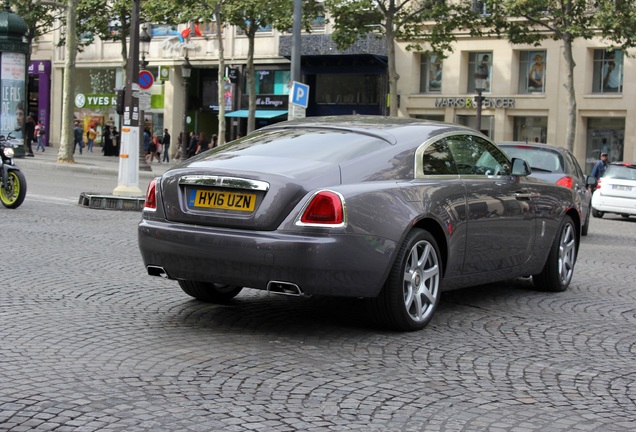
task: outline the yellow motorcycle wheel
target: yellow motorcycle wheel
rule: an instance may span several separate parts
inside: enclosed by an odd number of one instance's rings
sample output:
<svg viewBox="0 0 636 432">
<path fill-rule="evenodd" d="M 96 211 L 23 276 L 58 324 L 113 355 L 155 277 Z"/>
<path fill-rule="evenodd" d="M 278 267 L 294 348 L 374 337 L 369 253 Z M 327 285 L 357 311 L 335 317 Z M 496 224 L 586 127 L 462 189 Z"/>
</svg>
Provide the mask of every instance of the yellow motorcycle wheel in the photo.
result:
<svg viewBox="0 0 636 432">
<path fill-rule="evenodd" d="M 26 184 L 26 180 L 22 172 L 13 170 L 9 170 L 5 185 L 0 187 L 0 200 L 5 207 L 14 209 L 20 206 L 25 199 L 27 186 Z"/>
</svg>

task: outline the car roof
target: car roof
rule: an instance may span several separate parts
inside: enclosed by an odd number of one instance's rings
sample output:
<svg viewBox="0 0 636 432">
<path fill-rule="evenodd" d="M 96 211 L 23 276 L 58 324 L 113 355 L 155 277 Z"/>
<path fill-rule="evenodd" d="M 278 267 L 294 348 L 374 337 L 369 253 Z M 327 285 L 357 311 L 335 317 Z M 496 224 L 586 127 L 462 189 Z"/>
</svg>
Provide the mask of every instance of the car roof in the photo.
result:
<svg viewBox="0 0 636 432">
<path fill-rule="evenodd" d="M 466 132 L 472 134 L 481 134 L 471 128 L 459 125 L 429 120 L 401 117 L 393 117 L 362 115 L 353 115 L 349 116 L 327 116 L 309 117 L 277 123 L 258 129 L 258 131 L 269 131 L 289 129 L 326 129 L 348 131 L 377 136 L 393 144 L 396 144 L 396 135 L 417 128 L 426 129 L 420 133 L 432 136 L 452 132 Z"/>
<path fill-rule="evenodd" d="M 509 146 L 518 146 L 528 148 L 534 148 L 539 149 L 550 150 L 560 152 L 567 151 L 565 148 L 549 144 L 532 142 L 518 141 L 501 141 L 496 143 L 497 145 L 502 147 Z"/>
</svg>

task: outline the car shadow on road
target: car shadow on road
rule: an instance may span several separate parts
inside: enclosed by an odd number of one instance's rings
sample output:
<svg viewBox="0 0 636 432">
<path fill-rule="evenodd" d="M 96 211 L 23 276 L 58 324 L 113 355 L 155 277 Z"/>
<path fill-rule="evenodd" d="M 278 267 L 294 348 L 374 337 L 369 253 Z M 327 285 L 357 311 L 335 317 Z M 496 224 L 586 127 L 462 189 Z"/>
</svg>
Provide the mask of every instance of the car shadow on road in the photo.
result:
<svg viewBox="0 0 636 432">
<path fill-rule="evenodd" d="M 367 303 L 363 299 L 351 298 L 316 297 L 308 298 L 288 297 L 268 294 L 257 290 L 246 289 L 235 298 L 224 304 L 216 304 L 206 303 L 195 300 L 187 300 L 171 310 L 179 310 L 174 316 L 177 325 L 185 325 L 239 333 L 271 333 L 291 335 L 296 334 L 304 336 L 346 331 L 363 334 L 374 333 L 392 333 L 375 322 L 367 307 Z M 455 314 L 462 314 L 466 307 L 486 310 L 494 304 L 514 302 L 519 295 L 537 295 L 532 287 L 532 281 L 524 278 L 448 292 L 443 294 L 440 304 L 432 323 L 441 325 Z"/>
</svg>

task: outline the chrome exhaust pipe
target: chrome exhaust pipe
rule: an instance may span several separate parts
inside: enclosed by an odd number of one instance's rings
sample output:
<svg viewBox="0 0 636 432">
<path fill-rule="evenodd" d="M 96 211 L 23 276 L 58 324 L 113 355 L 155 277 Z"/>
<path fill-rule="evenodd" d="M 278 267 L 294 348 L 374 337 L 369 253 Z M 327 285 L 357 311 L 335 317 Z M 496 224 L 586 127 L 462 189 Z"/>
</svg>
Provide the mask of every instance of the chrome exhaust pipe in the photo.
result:
<svg viewBox="0 0 636 432">
<path fill-rule="evenodd" d="M 289 282 L 275 281 L 270 281 L 267 285 L 267 291 L 271 293 L 284 295 L 295 296 L 300 296 L 304 295 L 302 291 L 298 285 Z"/>
<path fill-rule="evenodd" d="M 158 276 L 166 279 L 170 279 L 167 273 L 163 267 L 159 266 L 152 265 L 148 265 L 147 267 L 147 271 L 149 275 L 154 276 Z"/>
</svg>

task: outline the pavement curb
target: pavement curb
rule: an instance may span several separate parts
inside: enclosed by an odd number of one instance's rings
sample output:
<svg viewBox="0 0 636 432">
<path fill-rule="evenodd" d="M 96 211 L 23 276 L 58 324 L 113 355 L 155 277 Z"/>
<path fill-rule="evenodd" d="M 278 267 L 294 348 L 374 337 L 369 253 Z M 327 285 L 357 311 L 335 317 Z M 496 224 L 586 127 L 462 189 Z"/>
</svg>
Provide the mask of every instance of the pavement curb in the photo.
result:
<svg viewBox="0 0 636 432">
<path fill-rule="evenodd" d="M 57 162 L 59 148 L 47 147 L 46 151 L 42 152 L 36 152 L 33 157 L 27 157 L 15 159 L 17 167 L 40 166 L 46 165 L 47 169 L 64 170 L 72 170 L 77 172 L 119 175 L 119 157 L 113 156 L 104 156 L 100 153 L 88 153 L 84 152 L 82 155 L 74 154 L 75 163 Z M 150 170 L 145 170 L 141 166 L 139 172 L 139 178 L 148 181 L 161 175 L 176 163 L 172 162 L 159 164 L 157 163 L 150 165 Z"/>
</svg>

